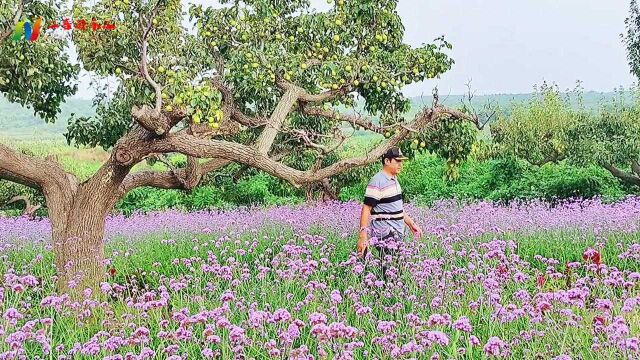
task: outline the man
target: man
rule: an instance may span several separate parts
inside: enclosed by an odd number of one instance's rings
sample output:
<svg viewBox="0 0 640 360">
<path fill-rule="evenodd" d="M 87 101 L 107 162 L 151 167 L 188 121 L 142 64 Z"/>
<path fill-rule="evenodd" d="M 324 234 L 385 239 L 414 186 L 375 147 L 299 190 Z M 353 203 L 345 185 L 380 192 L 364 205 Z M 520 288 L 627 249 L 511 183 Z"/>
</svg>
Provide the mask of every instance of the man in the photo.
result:
<svg viewBox="0 0 640 360">
<path fill-rule="evenodd" d="M 414 238 L 421 238 L 422 230 L 409 216 L 404 213 L 402 191 L 396 175 L 402 170 L 402 162 L 406 159 L 398 147 L 392 147 L 382 157 L 383 169 L 373 176 L 366 189 L 360 220 L 360 227 L 357 248 L 359 257 L 365 257 L 368 246 L 368 234 L 379 238 L 383 244 L 391 239 L 403 240 L 405 236 L 405 223 L 414 234 Z M 381 246 L 375 246 L 383 259 L 387 253 L 392 254 L 396 252 Z M 383 276 L 386 281 L 386 266 L 383 266 Z M 372 221 L 368 227 L 370 216 Z"/>
</svg>

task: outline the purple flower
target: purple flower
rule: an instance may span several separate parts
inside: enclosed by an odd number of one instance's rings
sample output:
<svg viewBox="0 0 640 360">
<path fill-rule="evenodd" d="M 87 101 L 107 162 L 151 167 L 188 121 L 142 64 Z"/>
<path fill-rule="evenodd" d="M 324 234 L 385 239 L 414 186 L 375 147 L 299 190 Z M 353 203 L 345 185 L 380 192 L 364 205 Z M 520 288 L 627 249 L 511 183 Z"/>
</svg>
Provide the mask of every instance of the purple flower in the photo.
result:
<svg viewBox="0 0 640 360">
<path fill-rule="evenodd" d="M 394 321 L 378 321 L 377 328 L 377 330 L 384 334 L 387 334 L 393 331 L 393 330 L 396 326 L 396 322 Z"/>
<path fill-rule="evenodd" d="M 230 341 L 235 344 L 241 343 L 244 341 L 245 337 L 244 338 L 245 331 L 243 328 L 233 325 L 232 325 L 230 329 L 229 336 Z"/>
<path fill-rule="evenodd" d="M 449 344 L 449 340 L 448 336 L 444 333 L 440 331 L 428 331 L 427 334 L 426 339 L 431 342 L 437 344 L 441 346 L 446 346 Z"/>
<path fill-rule="evenodd" d="M 327 322 L 327 317 L 325 314 L 314 312 L 316 313 L 311 313 L 309 316 L 309 321 L 311 325 L 324 324 L 328 323 Z"/>
<path fill-rule="evenodd" d="M 560 355 L 553 358 L 552 360 L 572 360 L 572 358 L 568 355 L 563 355 L 565 354 L 561 355 Z"/>
<path fill-rule="evenodd" d="M 448 314 L 433 314 L 429 316 L 429 318 L 426 324 L 430 327 L 437 326 L 446 326 L 450 324 L 451 322 L 451 316 Z"/>
<path fill-rule="evenodd" d="M 215 357 L 213 350 L 209 348 L 204 348 L 203 350 L 202 348 L 201 355 L 206 359 L 211 359 Z"/>
<path fill-rule="evenodd" d="M 337 290 L 333 290 L 330 295 L 331 299 L 334 303 L 338 304 L 342 302 L 342 297 L 339 291 Z"/>
<path fill-rule="evenodd" d="M 453 327 L 457 330 L 469 333 L 472 331 L 472 326 L 469 319 L 467 317 L 463 316 L 459 318 L 454 322 Z"/>
<path fill-rule="evenodd" d="M 508 345 L 498 337 L 490 337 L 483 349 L 486 355 L 501 357 L 502 356 L 508 356 Z"/>
</svg>

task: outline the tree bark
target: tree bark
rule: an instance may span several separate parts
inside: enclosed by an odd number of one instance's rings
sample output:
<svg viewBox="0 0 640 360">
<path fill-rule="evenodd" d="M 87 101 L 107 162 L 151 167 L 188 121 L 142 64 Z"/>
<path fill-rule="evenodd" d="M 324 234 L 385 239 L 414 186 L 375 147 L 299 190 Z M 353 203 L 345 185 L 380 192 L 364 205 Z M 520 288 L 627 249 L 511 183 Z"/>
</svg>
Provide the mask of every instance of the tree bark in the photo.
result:
<svg viewBox="0 0 640 360">
<path fill-rule="evenodd" d="M 59 216 L 59 220 L 52 223 L 53 229 L 52 238 L 55 261 L 58 276 L 57 283 L 59 292 L 79 295 L 85 288 L 91 288 L 94 292 L 98 291 L 100 282 L 104 281 L 105 274 L 104 253 L 104 244 L 105 214 L 94 206 L 95 204 L 87 193 L 76 197 L 71 208 Z"/>
<path fill-rule="evenodd" d="M 128 172 L 128 168 L 120 168 L 109 161 L 91 178 L 80 185 L 73 195 L 69 204 L 63 207 L 54 202 L 46 201 L 50 209 L 50 215 L 52 223 L 52 239 L 56 266 L 58 273 L 58 291 L 78 295 L 86 288 L 91 288 L 94 292 L 99 291 L 99 284 L 105 279 L 104 246 L 105 221 L 107 216 L 119 199 L 117 190 Z"/>
<path fill-rule="evenodd" d="M 640 164 L 637 160 L 633 160 L 635 161 L 632 161 L 631 166 L 632 172 L 638 176 L 640 176 Z"/>
</svg>

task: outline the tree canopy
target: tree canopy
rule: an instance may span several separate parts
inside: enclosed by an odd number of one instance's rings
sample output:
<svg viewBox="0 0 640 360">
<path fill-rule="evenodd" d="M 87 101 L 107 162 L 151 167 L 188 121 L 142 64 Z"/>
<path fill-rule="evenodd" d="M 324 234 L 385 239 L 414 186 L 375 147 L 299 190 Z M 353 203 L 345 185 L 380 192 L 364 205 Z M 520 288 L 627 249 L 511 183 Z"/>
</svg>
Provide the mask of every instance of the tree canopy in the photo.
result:
<svg viewBox="0 0 640 360">
<path fill-rule="evenodd" d="M 17 23 L 21 20 L 40 17 L 52 19 L 56 17 L 59 9 L 47 2 L 14 0 L 8 0 L 0 3 L 0 91 L 9 101 L 18 103 L 33 109 L 34 113 L 49 122 L 55 121 L 60 105 L 66 97 L 73 94 L 77 89 L 74 83 L 80 66 L 71 64 L 64 48 L 64 43 L 52 37 L 43 37 L 34 42 L 22 41 L 12 41 L 9 36 L 15 31 Z"/>
</svg>

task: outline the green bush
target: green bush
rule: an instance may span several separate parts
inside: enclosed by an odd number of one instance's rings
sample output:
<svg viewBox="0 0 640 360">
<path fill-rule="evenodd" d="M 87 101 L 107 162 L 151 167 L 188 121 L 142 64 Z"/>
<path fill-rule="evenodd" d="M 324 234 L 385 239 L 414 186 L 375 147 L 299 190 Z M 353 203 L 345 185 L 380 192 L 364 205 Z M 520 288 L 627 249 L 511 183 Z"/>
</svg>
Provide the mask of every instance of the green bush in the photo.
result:
<svg viewBox="0 0 640 360">
<path fill-rule="evenodd" d="M 525 199 L 539 198 L 552 202 L 559 200 L 577 197 L 588 198 L 599 196 L 606 200 L 616 200 L 622 198 L 626 193 L 619 181 L 604 169 L 594 166 L 584 168 L 572 166 L 565 164 L 547 164 L 540 167 L 531 166 L 523 175 L 515 180 L 507 187 L 498 188 L 489 195 L 489 199 L 500 200 Z"/>
<path fill-rule="evenodd" d="M 576 197 L 590 198 L 600 196 L 607 200 L 617 200 L 630 192 L 604 169 L 597 167 L 582 168 L 563 164 L 547 164 L 541 167 L 530 165 L 524 162 L 512 159 L 493 159 L 481 162 L 469 160 L 460 167 L 460 178 L 454 182 L 444 180 L 445 161 L 433 156 L 419 156 L 407 162 L 399 177 L 406 200 L 430 206 L 434 201 L 445 199 L 472 200 L 485 199 L 504 202 L 515 200 L 543 199 L 551 202 Z M 339 198 L 344 201 L 351 200 L 362 201 L 366 185 L 371 176 L 361 178 L 359 183 L 343 188 Z M 376 170 L 381 170 L 379 164 Z"/>
</svg>

